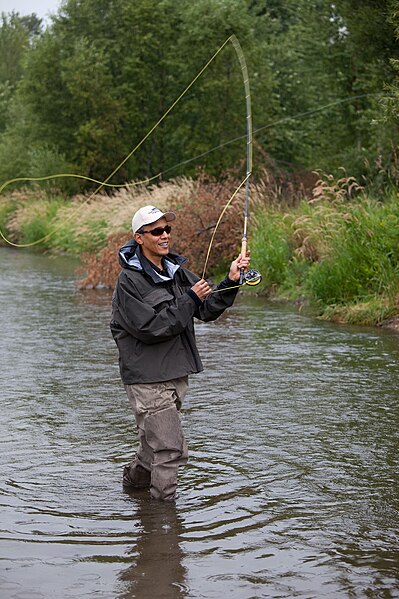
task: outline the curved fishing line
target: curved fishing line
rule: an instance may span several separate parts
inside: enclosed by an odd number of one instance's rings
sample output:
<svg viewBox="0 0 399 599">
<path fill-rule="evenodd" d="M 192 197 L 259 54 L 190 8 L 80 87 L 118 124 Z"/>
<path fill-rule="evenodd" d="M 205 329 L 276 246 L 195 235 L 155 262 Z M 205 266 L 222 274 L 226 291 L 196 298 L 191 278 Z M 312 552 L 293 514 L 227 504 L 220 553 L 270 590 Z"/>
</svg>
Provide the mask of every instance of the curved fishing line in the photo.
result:
<svg viewBox="0 0 399 599">
<path fill-rule="evenodd" d="M 129 183 L 118 184 L 114 184 L 108 183 L 91 178 L 86 176 L 73 173 L 60 173 L 45 176 L 37 177 L 20 177 L 8 180 L 4 184 L 0 186 L 0 194 L 10 185 L 17 182 L 33 182 L 46 181 L 59 178 L 73 178 L 85 180 L 96 183 L 101 184 L 104 186 L 114 188 L 119 188 L 135 186 L 145 184 L 159 177 L 162 173 L 157 174 L 141 181 L 136 181 Z"/>
<path fill-rule="evenodd" d="M 88 202 L 93 197 L 93 193 L 88 199 L 83 202 L 66 218 L 58 225 L 47 234 L 41 238 L 33 242 L 25 243 L 15 243 L 5 237 L 1 229 L 0 230 L 0 237 L 8 244 L 17 248 L 23 248 L 32 247 L 47 240 L 57 232 L 76 216 L 76 215 Z M 98 183 L 104 186 L 117 188 L 127 187 L 127 184 L 116 185 L 98 181 L 94 179 L 82 175 L 66 173 L 40 177 L 20 178 L 16 178 L 8 181 L 0 187 L 0 195 L 6 186 L 14 182 L 29 181 L 44 181 L 64 177 L 78 178 Z M 130 183 L 128 187 L 138 185 L 145 184 L 157 178 L 160 175 L 158 174 L 141 181 Z"/>
<path fill-rule="evenodd" d="M 245 138 L 246 134 L 231 139 L 224 142 L 190 158 L 177 163 L 154 175 L 141 181 L 126 182 L 121 184 L 113 184 L 91 178 L 86 176 L 73 173 L 64 173 L 56 174 L 40 177 L 30 177 L 26 178 L 22 177 L 11 179 L 0 186 L 0 194 L 10 185 L 17 182 L 42 181 L 66 177 L 81 179 L 100 184 L 106 187 L 116 188 L 120 188 L 136 186 L 150 182 L 174 170 L 179 167 L 189 164 L 215 151 L 228 145 L 232 144 Z M 353 96 L 346 98 L 340 99 L 326 105 L 300 113 L 282 118 L 253 130 L 253 134 L 268 128 L 271 128 L 277 125 L 290 120 L 295 120 L 309 116 L 337 105 L 349 102 L 371 96 L 393 96 L 393 94 L 381 92 L 379 93 L 370 93 Z"/>
<path fill-rule="evenodd" d="M 231 39 L 231 35 L 218 49 L 182 92 L 178 97 L 138 143 L 115 168 L 110 174 L 89 196 L 72 214 L 46 235 L 36 241 L 24 244 L 17 244 L 12 242 L 6 238 L 0 229 L 0 235 L 5 242 L 15 247 L 25 248 L 34 246 L 47 240 L 51 237 L 69 221 L 108 184 L 108 182 L 122 167 L 135 153 L 154 131 L 158 127 L 194 84 L 219 54 Z M 155 175 L 151 180 L 159 176 Z M 48 176 L 49 179 L 54 176 Z M 31 180 L 27 178 L 26 180 Z"/>
<path fill-rule="evenodd" d="M 191 158 L 180 162 L 142 181 L 120 184 L 110 184 L 108 182 L 112 177 L 138 149 L 155 129 L 159 125 L 211 63 L 226 45 L 234 36 L 230 36 L 216 52 L 182 93 L 146 135 L 116 168 L 103 182 L 86 176 L 72 173 L 66 173 L 50 175 L 42 177 L 17 178 L 6 181 L 0 188 L 0 195 L 5 188 L 15 182 L 30 181 L 41 181 L 50 180 L 56 178 L 69 177 L 87 180 L 99 184 L 99 186 L 71 215 L 45 236 L 36 241 L 25 244 L 17 244 L 12 242 L 6 238 L 0 228 L 0 237 L 7 243 L 15 247 L 30 247 L 36 245 L 45 241 L 53 235 L 68 222 L 104 187 L 119 188 L 127 188 L 148 183 L 165 174 L 179 167 L 195 161 L 223 147 L 241 140 L 247 135 L 238 136 Z M 347 103 L 359 99 L 371 96 L 389 96 L 393 94 L 379 92 L 381 93 L 370 93 L 353 96 L 335 101 L 323 106 L 277 120 L 254 130 L 254 133 L 273 127 L 281 123 L 306 117 L 340 104 Z"/>
<path fill-rule="evenodd" d="M 248 180 L 250 175 L 247 174 L 245 178 L 234 191 L 232 195 L 224 207 L 219 217 L 215 226 L 209 243 L 205 261 L 201 278 L 204 279 L 205 277 L 207 267 L 211 250 L 216 232 L 219 225 L 226 211 L 236 196 L 238 192 L 242 187 Z"/>
</svg>

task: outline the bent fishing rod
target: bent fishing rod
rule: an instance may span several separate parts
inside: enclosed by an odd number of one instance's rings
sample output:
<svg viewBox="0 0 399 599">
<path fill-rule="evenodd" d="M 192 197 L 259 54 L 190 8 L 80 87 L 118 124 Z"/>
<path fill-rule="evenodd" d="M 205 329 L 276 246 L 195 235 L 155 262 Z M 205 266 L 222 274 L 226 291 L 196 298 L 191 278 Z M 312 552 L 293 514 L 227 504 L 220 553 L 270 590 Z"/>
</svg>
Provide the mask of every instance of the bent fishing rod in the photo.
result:
<svg viewBox="0 0 399 599">
<path fill-rule="evenodd" d="M 241 255 L 243 258 L 247 255 L 248 233 L 249 199 L 250 182 L 252 171 L 252 122 L 251 95 L 247 65 L 244 54 L 239 41 L 233 33 L 229 38 L 237 55 L 240 65 L 244 85 L 246 113 L 246 142 L 247 149 L 246 153 L 247 157 L 246 164 L 246 177 L 237 188 L 224 208 L 214 229 L 205 262 L 202 278 L 204 278 L 209 256 L 216 230 L 220 223 L 225 212 L 239 190 L 245 184 L 244 230 L 241 242 Z M 256 286 L 262 281 L 262 276 L 259 271 L 252 269 L 245 272 L 242 267 L 240 274 L 239 286 L 244 285 Z"/>
</svg>

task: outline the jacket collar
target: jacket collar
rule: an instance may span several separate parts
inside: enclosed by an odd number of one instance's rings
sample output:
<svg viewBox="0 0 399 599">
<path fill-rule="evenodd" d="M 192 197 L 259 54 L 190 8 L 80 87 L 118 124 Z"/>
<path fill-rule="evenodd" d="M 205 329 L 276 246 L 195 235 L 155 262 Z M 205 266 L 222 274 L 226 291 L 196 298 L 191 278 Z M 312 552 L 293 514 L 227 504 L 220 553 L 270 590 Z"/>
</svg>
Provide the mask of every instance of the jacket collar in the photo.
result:
<svg viewBox="0 0 399 599">
<path fill-rule="evenodd" d="M 156 271 L 152 266 L 150 261 L 143 255 L 139 246 L 134 239 L 127 242 L 118 252 L 120 265 L 121 264 L 122 268 L 140 271 L 145 273 L 157 284 L 163 283 L 172 280 L 176 272 L 182 264 L 186 262 L 186 258 L 177 254 L 168 253 L 164 261 L 166 270 L 169 276 L 165 276 Z"/>
</svg>

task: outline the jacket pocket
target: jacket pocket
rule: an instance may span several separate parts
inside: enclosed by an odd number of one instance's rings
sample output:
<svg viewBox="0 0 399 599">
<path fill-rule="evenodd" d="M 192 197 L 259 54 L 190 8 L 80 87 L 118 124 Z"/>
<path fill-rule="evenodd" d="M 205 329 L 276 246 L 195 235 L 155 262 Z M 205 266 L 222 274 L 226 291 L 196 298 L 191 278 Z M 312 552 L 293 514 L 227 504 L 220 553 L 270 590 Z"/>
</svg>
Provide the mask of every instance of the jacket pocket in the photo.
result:
<svg viewBox="0 0 399 599">
<path fill-rule="evenodd" d="M 172 300 L 174 300 L 174 296 L 165 289 L 163 288 L 153 290 L 149 293 L 143 297 L 143 301 L 150 306 L 154 308 L 160 308 L 164 302 L 168 303 Z"/>
</svg>

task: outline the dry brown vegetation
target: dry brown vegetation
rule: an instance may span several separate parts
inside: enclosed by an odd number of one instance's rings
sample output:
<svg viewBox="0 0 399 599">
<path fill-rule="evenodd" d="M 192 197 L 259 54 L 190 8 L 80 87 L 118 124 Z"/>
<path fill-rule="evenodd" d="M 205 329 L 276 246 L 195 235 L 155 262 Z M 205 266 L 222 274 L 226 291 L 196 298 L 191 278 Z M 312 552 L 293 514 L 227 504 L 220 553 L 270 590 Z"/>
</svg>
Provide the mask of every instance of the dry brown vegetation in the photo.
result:
<svg viewBox="0 0 399 599">
<path fill-rule="evenodd" d="M 166 182 L 144 190 L 141 196 L 138 188 L 133 202 L 122 202 L 123 210 L 119 220 L 120 232 L 109 234 L 104 248 L 97 253 L 83 256 L 85 278 L 78 283 L 80 287 L 90 288 L 100 286 L 113 287 L 120 269 L 118 264 L 117 251 L 133 235 L 128 232 L 132 215 L 139 207 L 148 204 L 175 211 L 178 217 L 173 225 L 172 242 L 172 251 L 184 255 L 188 260 L 188 268 L 201 275 L 203 270 L 211 238 L 220 215 L 240 182 L 233 175 L 227 175 L 222 179 L 217 180 L 201 172 L 195 180 L 182 178 Z M 241 243 L 245 197 L 245 192 L 242 188 L 227 209 L 217 229 L 212 245 L 206 272 L 206 277 L 227 264 L 238 254 Z M 262 206 L 275 205 L 282 202 L 292 204 L 305 193 L 302 185 L 296 186 L 286 178 L 284 183 L 265 171 L 260 182 L 251 186 L 251 213 Z M 117 211 L 119 193 L 113 196 L 113 205 Z"/>
<path fill-rule="evenodd" d="M 142 198 L 140 202 L 131 208 L 128 218 L 129 228 L 132 215 L 139 206 L 150 204 L 161 208 L 175 211 L 178 217 L 173 225 L 172 244 L 172 251 L 184 255 L 188 260 L 188 267 L 201 275 L 207 251 L 214 228 L 221 213 L 239 182 L 231 177 L 226 177 L 221 183 L 202 174 L 197 180 L 181 179 L 156 186 Z M 87 274 L 86 278 L 79 282 L 79 286 L 88 288 L 100 285 L 112 288 L 120 270 L 117 255 L 118 249 L 133 236 L 131 232 L 122 231 L 108 236 L 105 247 L 96 254 L 83 256 L 84 268 Z M 233 203 L 227 210 L 216 232 L 208 264 L 208 272 L 232 258 L 237 253 L 242 227 L 243 192 L 239 192 Z"/>
</svg>

